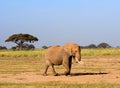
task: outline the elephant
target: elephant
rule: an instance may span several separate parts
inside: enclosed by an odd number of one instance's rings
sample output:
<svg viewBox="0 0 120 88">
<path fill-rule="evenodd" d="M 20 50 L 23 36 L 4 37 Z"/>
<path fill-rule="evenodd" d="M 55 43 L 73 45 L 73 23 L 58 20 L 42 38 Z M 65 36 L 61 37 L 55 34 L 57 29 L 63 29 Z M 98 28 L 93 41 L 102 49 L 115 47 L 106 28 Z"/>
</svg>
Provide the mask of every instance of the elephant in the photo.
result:
<svg viewBox="0 0 120 88">
<path fill-rule="evenodd" d="M 45 55 L 46 64 L 44 73 L 42 74 L 45 76 L 47 76 L 47 71 L 50 65 L 52 67 L 52 71 L 54 76 L 56 76 L 59 74 L 57 73 L 56 72 L 54 68 L 54 65 L 63 65 L 65 68 L 66 69 L 65 73 L 66 77 L 68 75 L 70 75 L 71 67 L 72 63 L 72 59 L 74 59 L 74 62 L 78 63 L 82 63 L 81 58 L 81 50 L 79 45 L 78 44 L 70 43 L 66 43 L 62 46 L 52 46 L 46 50 Z"/>
</svg>

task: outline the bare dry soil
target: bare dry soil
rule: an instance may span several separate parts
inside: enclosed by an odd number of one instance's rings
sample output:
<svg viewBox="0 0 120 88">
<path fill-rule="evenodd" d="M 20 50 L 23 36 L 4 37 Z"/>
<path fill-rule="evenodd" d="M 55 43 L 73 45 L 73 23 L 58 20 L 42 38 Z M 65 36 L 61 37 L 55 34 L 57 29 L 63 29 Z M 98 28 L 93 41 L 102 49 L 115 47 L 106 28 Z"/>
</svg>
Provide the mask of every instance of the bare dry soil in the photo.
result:
<svg viewBox="0 0 120 88">
<path fill-rule="evenodd" d="M 109 83 L 120 84 L 120 56 L 106 56 L 102 57 L 98 57 L 94 58 L 94 57 L 89 58 L 85 57 L 81 60 L 85 61 L 83 65 L 75 64 L 72 65 L 71 75 L 70 76 L 66 76 L 63 74 L 65 69 L 61 66 L 60 68 L 56 67 L 56 71 L 61 75 L 59 76 L 53 76 L 50 69 L 48 71 L 48 76 L 42 76 L 42 73 L 44 69 L 44 67 L 39 71 L 41 72 L 23 72 L 15 74 L 11 73 L 0 73 L 0 82 L 23 83 L 40 82 L 49 82 L 53 81 L 57 82 L 74 83 L 102 83 L 100 82 Z"/>
</svg>

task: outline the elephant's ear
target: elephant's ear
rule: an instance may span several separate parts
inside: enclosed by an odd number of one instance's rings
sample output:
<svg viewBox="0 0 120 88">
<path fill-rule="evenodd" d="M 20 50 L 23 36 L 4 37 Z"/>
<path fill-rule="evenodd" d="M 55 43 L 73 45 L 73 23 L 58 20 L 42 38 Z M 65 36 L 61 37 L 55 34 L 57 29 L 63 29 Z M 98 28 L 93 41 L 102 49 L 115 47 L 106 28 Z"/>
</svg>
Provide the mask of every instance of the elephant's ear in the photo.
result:
<svg viewBox="0 0 120 88">
<path fill-rule="evenodd" d="M 68 53 L 71 57 L 72 53 L 72 49 L 71 44 L 64 44 L 63 48 L 67 54 Z"/>
</svg>

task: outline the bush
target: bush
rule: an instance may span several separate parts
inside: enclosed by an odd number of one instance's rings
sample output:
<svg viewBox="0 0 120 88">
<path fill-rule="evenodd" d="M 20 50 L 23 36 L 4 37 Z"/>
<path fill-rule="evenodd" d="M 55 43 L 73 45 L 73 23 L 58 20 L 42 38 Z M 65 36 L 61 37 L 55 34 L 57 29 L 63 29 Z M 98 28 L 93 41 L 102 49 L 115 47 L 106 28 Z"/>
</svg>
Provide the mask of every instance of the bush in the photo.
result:
<svg viewBox="0 0 120 88">
<path fill-rule="evenodd" d="M 0 50 L 6 50 L 8 49 L 4 46 L 0 46 Z"/>
</svg>

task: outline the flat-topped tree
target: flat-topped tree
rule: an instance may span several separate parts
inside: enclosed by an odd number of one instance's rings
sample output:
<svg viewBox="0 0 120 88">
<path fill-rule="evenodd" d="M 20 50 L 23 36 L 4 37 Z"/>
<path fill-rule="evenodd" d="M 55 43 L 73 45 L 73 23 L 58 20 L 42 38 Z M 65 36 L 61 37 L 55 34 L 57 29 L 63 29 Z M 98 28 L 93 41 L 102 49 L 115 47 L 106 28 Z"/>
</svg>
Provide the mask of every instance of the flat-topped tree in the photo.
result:
<svg viewBox="0 0 120 88">
<path fill-rule="evenodd" d="M 11 36 L 6 40 L 4 41 L 7 42 L 13 42 L 17 44 L 20 51 L 21 50 L 23 49 L 23 47 L 24 42 L 28 42 L 32 43 L 30 42 L 35 43 L 33 42 L 38 41 L 38 38 L 32 35 L 28 34 L 14 34 Z"/>
</svg>

